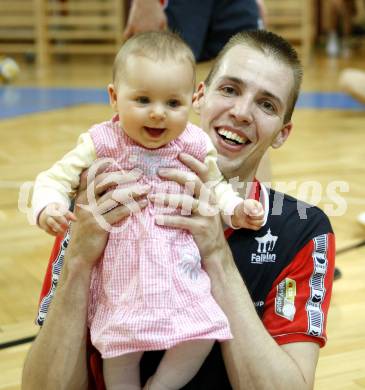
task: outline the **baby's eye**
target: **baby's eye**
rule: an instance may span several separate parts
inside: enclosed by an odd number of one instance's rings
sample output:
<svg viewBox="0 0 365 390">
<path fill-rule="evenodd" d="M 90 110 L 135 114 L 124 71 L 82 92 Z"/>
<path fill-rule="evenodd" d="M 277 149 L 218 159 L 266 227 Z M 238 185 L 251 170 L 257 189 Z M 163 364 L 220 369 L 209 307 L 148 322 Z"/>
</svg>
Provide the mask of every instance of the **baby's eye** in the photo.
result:
<svg viewBox="0 0 365 390">
<path fill-rule="evenodd" d="M 167 105 L 172 108 L 176 108 L 180 106 L 181 104 L 179 100 L 177 99 L 171 99 L 167 101 Z"/>
<path fill-rule="evenodd" d="M 223 86 L 222 88 L 221 86 L 221 90 L 224 96 L 229 96 L 236 95 L 236 91 L 234 87 L 230 86 Z"/>
<path fill-rule="evenodd" d="M 135 99 L 137 103 L 144 104 L 148 104 L 150 101 L 150 99 L 146 96 L 139 96 Z"/>
</svg>

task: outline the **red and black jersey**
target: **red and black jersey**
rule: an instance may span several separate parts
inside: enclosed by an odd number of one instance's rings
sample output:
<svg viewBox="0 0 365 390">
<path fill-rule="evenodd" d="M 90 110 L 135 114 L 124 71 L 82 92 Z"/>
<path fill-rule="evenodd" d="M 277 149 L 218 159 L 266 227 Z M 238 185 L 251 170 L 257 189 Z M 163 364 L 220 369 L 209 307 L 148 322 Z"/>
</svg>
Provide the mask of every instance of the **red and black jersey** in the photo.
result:
<svg viewBox="0 0 365 390">
<path fill-rule="evenodd" d="M 287 195 L 258 186 L 266 213 L 266 222 L 259 231 L 242 229 L 228 231 L 226 235 L 238 269 L 246 285 L 256 309 L 267 330 L 279 344 L 306 341 L 318 343 L 322 347 L 326 341 L 326 323 L 333 281 L 335 252 L 334 235 L 328 218 L 319 208 L 311 206 Z M 219 390 L 231 388 L 226 372 L 219 345 L 217 342 L 198 373 L 184 388 L 185 390 L 202 389 Z M 57 276 L 51 274 L 58 271 L 62 265 L 64 251 L 67 246 L 68 236 L 61 245 L 59 240 L 55 243 L 47 273 L 42 292 L 38 322 L 42 323 L 57 282 Z M 89 358 L 90 389 L 104 389 L 101 371 L 101 357 L 89 342 L 88 354 Z M 141 361 L 141 379 L 143 383 L 154 373 L 164 351 L 145 352 Z"/>
<path fill-rule="evenodd" d="M 297 341 L 313 341 L 322 346 L 326 343 L 326 321 L 333 281 L 335 249 L 334 235 L 328 218 L 320 209 L 309 205 L 285 194 L 268 190 L 268 214 L 266 223 L 259 231 L 245 230 L 238 230 L 229 235 L 228 240 L 237 266 L 252 298 L 258 314 L 262 319 L 266 328 L 279 344 Z"/>
<path fill-rule="evenodd" d="M 261 187 L 261 196 L 267 212 L 266 224 L 258 231 L 246 230 L 230 230 L 226 235 L 238 269 L 249 291 L 256 309 L 266 328 L 278 344 L 306 341 L 318 343 L 322 347 L 326 341 L 326 323 L 333 282 L 335 249 L 334 235 L 328 218 L 320 209 L 307 204 L 287 195 Z M 183 389 L 187 390 L 208 389 L 212 390 L 231 389 L 218 342 L 216 343 L 197 375 Z M 146 380 L 155 370 L 162 353 L 144 353 L 141 364 L 142 380 Z"/>
</svg>

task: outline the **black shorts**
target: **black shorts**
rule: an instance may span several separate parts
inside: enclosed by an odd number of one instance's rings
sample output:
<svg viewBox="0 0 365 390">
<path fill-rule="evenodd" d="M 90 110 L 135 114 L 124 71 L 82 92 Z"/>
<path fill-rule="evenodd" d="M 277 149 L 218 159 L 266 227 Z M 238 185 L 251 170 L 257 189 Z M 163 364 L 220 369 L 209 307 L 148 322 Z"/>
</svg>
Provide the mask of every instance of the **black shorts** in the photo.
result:
<svg viewBox="0 0 365 390">
<path fill-rule="evenodd" d="M 197 61 L 204 61 L 215 57 L 219 52 L 231 36 L 240 31 L 258 29 L 259 13 L 256 0 L 169 0 L 165 11 L 168 18 L 169 28 L 173 31 L 179 33 L 192 49 Z"/>
</svg>

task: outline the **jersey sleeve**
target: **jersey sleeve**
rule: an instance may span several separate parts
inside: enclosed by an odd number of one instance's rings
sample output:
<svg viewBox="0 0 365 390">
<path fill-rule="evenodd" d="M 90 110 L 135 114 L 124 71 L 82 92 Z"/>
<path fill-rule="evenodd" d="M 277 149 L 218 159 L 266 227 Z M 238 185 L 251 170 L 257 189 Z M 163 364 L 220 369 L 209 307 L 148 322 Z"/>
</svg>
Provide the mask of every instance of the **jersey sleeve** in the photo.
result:
<svg viewBox="0 0 365 390">
<path fill-rule="evenodd" d="M 234 213 L 234 208 L 240 203 L 244 201 L 233 188 L 231 184 L 226 182 L 222 174 L 219 169 L 217 162 L 217 152 L 212 142 L 208 136 L 206 136 L 206 140 L 207 152 L 204 162 L 208 169 L 208 180 L 214 187 L 214 191 L 216 198 L 217 204 L 221 213 L 223 221 L 229 226 L 233 228 L 231 217 Z"/>
<path fill-rule="evenodd" d="M 333 233 L 327 233 L 314 237 L 298 252 L 290 263 L 280 274 L 274 282 L 266 300 L 263 316 L 263 324 L 279 345 L 295 342 L 308 341 L 318 343 L 321 347 L 325 345 L 327 339 L 326 330 L 327 318 L 332 289 L 334 273 L 335 241 Z"/>
<path fill-rule="evenodd" d="M 59 203 L 69 208 L 70 203 L 70 199 L 74 196 L 75 192 L 79 185 L 80 175 L 83 170 L 91 166 L 96 157 L 96 153 L 95 148 L 89 133 L 85 133 L 80 136 L 76 147 L 68 153 L 60 160 L 55 163 L 51 168 L 39 174 L 36 179 L 33 191 L 32 204 L 33 219 L 37 223 L 40 212 L 50 203 Z"/>
</svg>

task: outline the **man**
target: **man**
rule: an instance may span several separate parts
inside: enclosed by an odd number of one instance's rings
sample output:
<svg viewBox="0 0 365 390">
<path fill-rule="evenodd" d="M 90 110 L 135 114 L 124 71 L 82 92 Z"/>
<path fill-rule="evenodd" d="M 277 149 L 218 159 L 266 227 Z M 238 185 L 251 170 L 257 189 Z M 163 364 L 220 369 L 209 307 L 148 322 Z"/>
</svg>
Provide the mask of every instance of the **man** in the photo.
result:
<svg viewBox="0 0 365 390">
<path fill-rule="evenodd" d="M 262 156 L 269 147 L 278 148 L 287 140 L 292 128 L 291 117 L 298 93 L 301 79 L 301 67 L 295 53 L 288 43 L 272 33 L 259 31 L 238 34 L 229 42 L 219 56 L 206 81 L 200 84 L 194 98 L 194 107 L 200 113 L 202 127 L 207 131 L 218 151 L 218 160 L 221 170 L 227 179 L 239 178 L 239 182 L 249 183 L 249 188 L 239 188 L 243 194 L 246 190 L 256 199 L 261 198 L 267 213 L 266 221 L 259 231 L 238 230 L 227 233 L 229 246 L 224 238 L 219 216 L 204 217 L 195 212 L 192 216 L 156 216 L 156 223 L 190 230 L 200 250 L 204 268 L 210 276 L 213 295 L 228 317 L 234 339 L 216 344 L 197 375 L 185 388 L 190 389 L 266 389 L 270 388 L 291 389 L 311 389 L 313 385 L 319 349 L 326 341 L 326 319 L 332 287 L 334 263 L 334 237 L 328 219 L 318 208 L 309 206 L 292 198 L 267 189 L 255 180 L 255 173 Z M 78 210 L 78 223 L 72 226 L 70 243 L 66 252 L 63 272 L 44 325 L 29 353 L 23 372 L 23 388 L 85 388 L 88 380 L 90 388 L 103 388 L 98 355 L 89 349 L 85 360 L 87 298 L 92 266 L 97 262 L 108 236 L 84 210 Z M 182 205 L 187 201 L 196 202 L 205 179 L 205 168 L 190 156 L 181 155 L 182 161 L 196 172 L 194 195 L 170 195 L 164 199 Z M 144 353 L 141 365 L 142 384 L 153 374 L 161 356 L 160 352 Z M 191 174 L 166 169 L 159 172 L 161 176 L 182 184 L 192 180 Z M 123 205 L 105 213 L 106 220 L 111 224 L 129 213 Z M 103 214 L 103 203 L 112 196 L 109 192 L 104 195 L 105 186 L 95 187 L 99 212 Z M 130 189 L 142 207 L 147 203 L 137 183 Z M 85 203 L 85 193 L 81 191 L 78 203 Z M 121 175 L 118 181 L 132 179 Z M 150 200 L 161 200 L 158 194 Z"/>
</svg>

